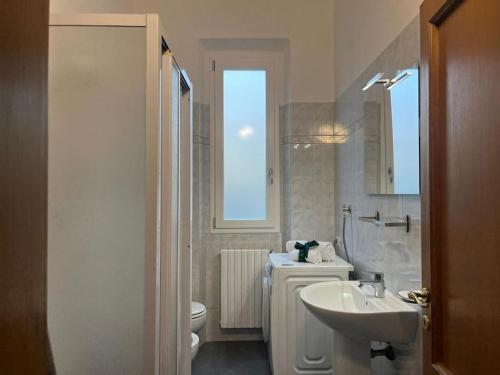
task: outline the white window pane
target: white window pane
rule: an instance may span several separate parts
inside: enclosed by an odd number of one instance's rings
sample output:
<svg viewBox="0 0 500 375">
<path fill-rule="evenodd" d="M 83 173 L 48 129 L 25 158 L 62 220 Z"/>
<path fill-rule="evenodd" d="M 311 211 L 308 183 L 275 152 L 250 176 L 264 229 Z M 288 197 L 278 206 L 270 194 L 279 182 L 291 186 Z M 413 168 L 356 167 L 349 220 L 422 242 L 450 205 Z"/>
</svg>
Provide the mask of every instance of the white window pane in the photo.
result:
<svg viewBox="0 0 500 375">
<path fill-rule="evenodd" d="M 391 103 L 394 169 L 394 193 L 401 194 L 419 194 L 419 85 L 418 69 L 410 69 L 411 75 L 407 78 L 395 85 L 390 91 Z"/>
<path fill-rule="evenodd" d="M 223 173 L 224 203 L 223 214 L 224 220 L 266 220 L 266 174 L 266 70 L 224 70 L 223 75 L 223 126 L 224 132 Z"/>
</svg>

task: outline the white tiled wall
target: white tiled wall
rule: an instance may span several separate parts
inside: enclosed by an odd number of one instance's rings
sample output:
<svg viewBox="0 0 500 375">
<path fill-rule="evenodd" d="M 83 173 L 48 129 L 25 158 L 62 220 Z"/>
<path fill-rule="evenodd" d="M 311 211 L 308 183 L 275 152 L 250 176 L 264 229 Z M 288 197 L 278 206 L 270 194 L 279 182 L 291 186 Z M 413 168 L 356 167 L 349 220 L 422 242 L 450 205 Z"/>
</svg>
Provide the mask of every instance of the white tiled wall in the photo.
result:
<svg viewBox="0 0 500 375">
<path fill-rule="evenodd" d="M 385 72 L 387 76 L 393 76 L 396 70 L 410 66 L 418 61 L 419 51 L 419 36 L 418 19 L 415 19 L 336 101 L 335 114 L 335 134 L 339 142 L 335 146 L 335 166 L 336 170 L 335 191 L 336 232 L 340 235 L 342 228 L 341 206 L 349 203 L 353 208 L 352 216 L 348 218 L 346 240 L 358 276 L 365 270 L 384 272 L 387 288 L 394 293 L 400 290 L 419 288 L 421 275 L 420 214 L 420 200 L 418 195 L 369 195 L 365 193 L 364 174 L 365 163 L 371 160 L 365 153 L 365 143 L 373 140 L 366 102 L 376 103 L 377 87 L 364 91 L 360 90 L 375 73 Z M 420 374 L 420 337 L 416 343 L 408 345 L 395 345 L 396 353 L 396 360 L 391 362 L 383 358 L 378 358 L 373 361 L 373 374 Z M 402 217 L 407 214 L 412 218 L 411 232 L 407 233 L 403 228 L 389 228 L 379 227 L 358 220 L 358 216 L 373 216 L 376 209 L 384 216 Z"/>
<path fill-rule="evenodd" d="M 341 233 L 341 207 L 344 203 L 353 205 L 353 213 L 347 224 L 347 241 L 357 272 L 372 270 L 385 272 L 388 289 L 395 292 L 402 289 L 416 288 L 420 286 L 420 196 L 382 195 L 366 195 L 364 184 L 364 163 L 371 160 L 365 153 L 365 142 L 373 137 L 367 126 L 370 112 L 366 110 L 366 101 L 372 100 L 370 90 L 362 93 L 361 88 L 379 70 L 390 75 L 397 69 L 414 64 L 418 59 L 418 21 L 416 18 L 400 35 L 338 99 L 336 103 L 288 103 L 280 108 L 282 195 L 282 232 L 273 234 L 210 234 L 209 205 L 209 107 L 197 102 L 194 107 L 195 131 L 194 137 L 193 280 L 193 298 L 206 304 L 208 311 L 208 321 L 201 336 L 203 341 L 232 340 L 253 340 L 262 338 L 259 330 L 223 330 L 219 327 L 220 311 L 220 248 L 269 248 L 279 252 L 287 239 L 309 239 L 332 240 Z M 380 357 L 373 361 L 374 374 L 420 374 L 420 345 L 418 336 L 416 344 L 396 346 L 397 359 L 392 362 Z M 357 220 L 358 216 L 372 215 L 377 209 L 385 216 L 400 216 L 408 214 L 412 216 L 412 228 L 409 234 L 400 228 L 381 228 Z"/>
<path fill-rule="evenodd" d="M 333 158 L 334 153 L 333 136 L 333 103 L 290 103 L 280 108 L 282 190 L 282 233 L 236 234 L 221 234 L 210 233 L 209 199 L 210 191 L 210 160 L 209 107 L 201 103 L 195 103 L 194 108 L 193 187 L 194 191 L 193 202 L 193 300 L 204 302 L 208 311 L 207 321 L 201 340 L 211 341 L 228 340 L 252 340 L 261 339 L 261 330 L 222 330 L 219 325 L 220 315 L 220 250 L 224 248 L 264 248 L 280 252 L 283 248 L 283 242 L 291 238 L 302 239 L 334 240 L 334 179 Z"/>
<path fill-rule="evenodd" d="M 284 231 L 283 241 L 295 239 L 330 241 L 334 239 L 335 223 L 334 207 L 334 165 L 333 161 L 334 153 L 333 135 L 334 103 L 329 103 L 291 103 L 281 107 L 282 128 L 281 135 L 283 187 L 283 209 L 282 216 Z"/>
<path fill-rule="evenodd" d="M 281 233 L 263 234 L 221 234 L 210 233 L 210 216 L 209 207 L 210 185 L 210 144 L 209 121 L 209 107 L 201 103 L 194 103 L 193 185 L 193 259 L 192 272 L 193 278 L 192 299 L 204 303 L 207 309 L 207 322 L 201 336 L 202 341 L 239 340 L 261 340 L 261 330 L 222 330 L 219 325 L 220 315 L 220 250 L 224 248 L 258 248 L 280 250 L 281 246 Z"/>
</svg>

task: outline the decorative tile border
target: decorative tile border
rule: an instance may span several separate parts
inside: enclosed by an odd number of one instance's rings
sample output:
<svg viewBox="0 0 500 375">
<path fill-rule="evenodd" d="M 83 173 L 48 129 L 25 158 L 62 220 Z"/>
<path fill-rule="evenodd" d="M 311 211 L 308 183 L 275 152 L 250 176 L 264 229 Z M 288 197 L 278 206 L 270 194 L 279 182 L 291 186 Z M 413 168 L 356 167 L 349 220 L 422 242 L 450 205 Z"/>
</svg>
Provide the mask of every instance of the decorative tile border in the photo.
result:
<svg viewBox="0 0 500 375">
<path fill-rule="evenodd" d="M 285 136 L 281 137 L 281 145 L 294 144 L 331 144 L 338 143 L 339 137 L 344 139 L 344 136 L 322 135 L 299 135 L 293 136 Z"/>
</svg>

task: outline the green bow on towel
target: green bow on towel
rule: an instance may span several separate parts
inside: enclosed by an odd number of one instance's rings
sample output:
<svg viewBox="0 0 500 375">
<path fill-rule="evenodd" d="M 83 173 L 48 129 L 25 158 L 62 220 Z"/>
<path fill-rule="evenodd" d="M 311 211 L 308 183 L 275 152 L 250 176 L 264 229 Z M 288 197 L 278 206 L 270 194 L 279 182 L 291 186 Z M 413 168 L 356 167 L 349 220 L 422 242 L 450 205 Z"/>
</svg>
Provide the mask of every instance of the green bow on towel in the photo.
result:
<svg viewBox="0 0 500 375">
<path fill-rule="evenodd" d="M 303 244 L 296 242 L 294 247 L 299 250 L 299 254 L 298 261 L 301 262 L 306 262 L 306 259 L 308 256 L 309 249 L 312 248 L 319 246 L 319 244 L 317 241 L 313 240 L 314 241 L 305 242 L 307 243 Z"/>
</svg>

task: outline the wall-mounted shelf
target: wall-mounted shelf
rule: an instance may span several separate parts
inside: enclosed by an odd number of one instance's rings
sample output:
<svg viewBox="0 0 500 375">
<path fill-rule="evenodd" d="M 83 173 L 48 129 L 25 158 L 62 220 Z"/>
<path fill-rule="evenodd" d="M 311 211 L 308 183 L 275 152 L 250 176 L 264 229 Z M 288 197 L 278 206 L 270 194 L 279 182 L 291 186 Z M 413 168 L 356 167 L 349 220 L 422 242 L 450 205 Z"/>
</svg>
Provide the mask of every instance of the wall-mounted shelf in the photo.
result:
<svg viewBox="0 0 500 375">
<path fill-rule="evenodd" d="M 378 210 L 374 216 L 364 216 L 358 217 L 358 220 L 365 222 L 371 223 L 377 226 L 390 227 L 406 227 L 406 232 L 410 232 L 410 217 L 411 216 L 407 215 L 403 218 L 381 218 Z"/>
</svg>

